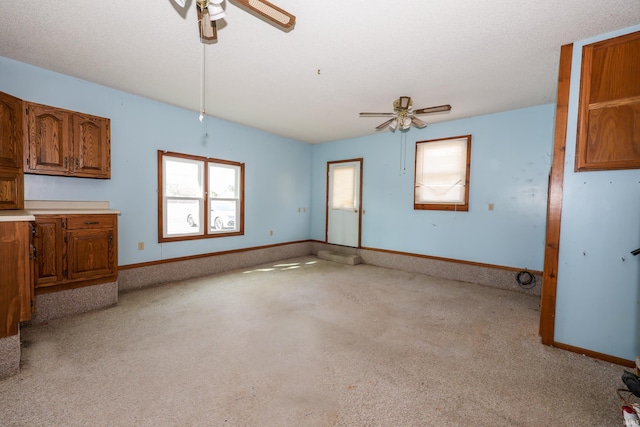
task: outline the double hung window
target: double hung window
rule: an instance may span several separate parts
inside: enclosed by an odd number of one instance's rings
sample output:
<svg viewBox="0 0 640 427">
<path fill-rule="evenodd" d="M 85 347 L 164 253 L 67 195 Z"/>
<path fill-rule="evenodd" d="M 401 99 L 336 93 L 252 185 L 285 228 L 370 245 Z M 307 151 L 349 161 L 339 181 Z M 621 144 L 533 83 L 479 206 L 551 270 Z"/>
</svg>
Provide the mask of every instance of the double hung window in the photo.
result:
<svg viewBox="0 0 640 427">
<path fill-rule="evenodd" d="M 471 148 L 471 135 L 450 138 L 416 142 L 416 161 L 414 187 L 414 209 L 433 210 L 468 211 L 470 158 Z"/>
<path fill-rule="evenodd" d="M 158 221 L 159 242 L 205 238 L 243 234 L 244 192 L 244 167 L 242 163 L 169 152 L 158 151 L 158 178 L 159 198 Z"/>
</svg>

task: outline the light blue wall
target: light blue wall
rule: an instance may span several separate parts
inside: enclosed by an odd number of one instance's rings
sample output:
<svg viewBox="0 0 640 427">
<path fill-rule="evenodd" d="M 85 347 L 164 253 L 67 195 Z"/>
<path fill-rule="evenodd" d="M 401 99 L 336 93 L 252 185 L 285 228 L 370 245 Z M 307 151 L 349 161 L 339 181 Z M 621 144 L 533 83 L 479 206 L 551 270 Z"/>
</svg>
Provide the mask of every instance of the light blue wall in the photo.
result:
<svg viewBox="0 0 640 427">
<path fill-rule="evenodd" d="M 0 90 L 25 100 L 111 118 L 112 180 L 100 180 L 25 174 L 25 199 L 30 200 L 94 200 L 109 201 L 112 208 L 122 211 L 119 220 L 119 264 L 124 265 L 183 256 L 308 239 L 309 226 L 311 146 L 243 126 L 206 116 L 204 125 L 199 122 L 196 113 L 0 57 Z M 245 236 L 159 244 L 157 240 L 157 153 L 158 149 L 230 160 L 245 163 Z M 138 242 L 145 242 L 145 250 L 138 251 Z M 298 208 L 306 208 L 306 212 L 298 213 Z"/>
<path fill-rule="evenodd" d="M 573 52 L 563 194 L 563 199 L 555 326 L 555 341 L 631 360 L 640 354 L 640 256 L 633 257 L 629 252 L 640 247 L 640 170 L 582 172 L 574 173 L 578 101 L 582 47 L 587 44 L 632 32 L 640 31 L 640 25 L 574 43 Z"/>
<path fill-rule="evenodd" d="M 326 165 L 328 161 L 363 157 L 363 207 L 362 246 L 471 261 L 504 266 L 542 270 L 543 266 L 548 179 L 553 141 L 554 106 L 550 104 L 536 107 L 430 125 L 424 129 L 411 129 L 408 133 L 385 132 L 372 136 L 313 146 L 311 237 L 318 240 L 325 240 Z M 422 211 L 413 209 L 413 193 L 415 141 L 457 136 L 472 134 L 469 212 Z M 494 204 L 494 211 L 489 211 L 488 204 Z"/>
</svg>

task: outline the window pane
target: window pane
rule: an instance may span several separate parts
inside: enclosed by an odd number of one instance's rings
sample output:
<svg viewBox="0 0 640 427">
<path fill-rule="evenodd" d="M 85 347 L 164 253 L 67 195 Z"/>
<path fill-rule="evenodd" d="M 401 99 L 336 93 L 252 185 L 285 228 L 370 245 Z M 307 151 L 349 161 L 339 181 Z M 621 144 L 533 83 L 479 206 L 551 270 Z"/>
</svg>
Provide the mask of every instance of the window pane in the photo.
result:
<svg viewBox="0 0 640 427">
<path fill-rule="evenodd" d="M 239 167 L 230 165 L 218 164 L 209 163 L 209 196 L 212 198 L 238 198 L 239 176 Z"/>
<path fill-rule="evenodd" d="M 470 136 L 441 140 L 421 142 L 416 145 L 415 197 L 415 204 L 467 205 L 467 190 L 466 185 L 467 181 L 468 145 L 470 141 Z"/>
<path fill-rule="evenodd" d="M 209 222 L 210 226 L 210 232 L 230 231 L 234 231 L 238 229 L 237 223 L 239 202 L 234 200 L 210 200 Z"/>
<path fill-rule="evenodd" d="M 343 166 L 333 168 L 332 194 L 331 207 L 334 209 L 355 209 L 355 175 L 356 169 L 352 166 Z"/>
<path fill-rule="evenodd" d="M 202 220 L 200 212 L 201 200 L 182 200 L 166 199 L 166 215 L 165 220 L 166 232 L 168 236 L 177 235 L 194 234 L 198 234 L 202 233 Z"/>
<path fill-rule="evenodd" d="M 203 162 L 194 160 L 183 159 L 165 156 L 164 158 L 164 176 L 165 196 L 172 197 L 203 197 Z"/>
</svg>

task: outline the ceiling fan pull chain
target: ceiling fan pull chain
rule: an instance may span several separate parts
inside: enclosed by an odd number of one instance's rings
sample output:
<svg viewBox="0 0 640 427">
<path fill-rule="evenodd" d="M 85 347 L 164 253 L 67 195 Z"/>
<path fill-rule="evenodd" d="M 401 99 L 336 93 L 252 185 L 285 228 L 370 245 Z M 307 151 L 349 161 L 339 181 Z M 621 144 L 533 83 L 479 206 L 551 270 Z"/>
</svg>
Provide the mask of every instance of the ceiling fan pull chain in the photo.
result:
<svg viewBox="0 0 640 427">
<path fill-rule="evenodd" d="M 205 112 L 205 44 L 201 42 L 201 65 L 200 100 L 200 112 L 199 119 L 202 123 L 204 118 Z"/>
</svg>

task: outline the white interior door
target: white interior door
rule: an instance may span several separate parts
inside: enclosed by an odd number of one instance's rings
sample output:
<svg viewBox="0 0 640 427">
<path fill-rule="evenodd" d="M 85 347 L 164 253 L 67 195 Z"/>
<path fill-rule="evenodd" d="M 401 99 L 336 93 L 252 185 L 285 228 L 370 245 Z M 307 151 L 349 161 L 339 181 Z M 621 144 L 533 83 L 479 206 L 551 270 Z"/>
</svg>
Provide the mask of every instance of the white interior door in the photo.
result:
<svg viewBox="0 0 640 427">
<path fill-rule="evenodd" d="M 328 163 L 327 204 L 327 243 L 353 247 L 360 247 L 361 201 L 361 177 L 362 159 Z"/>
</svg>

